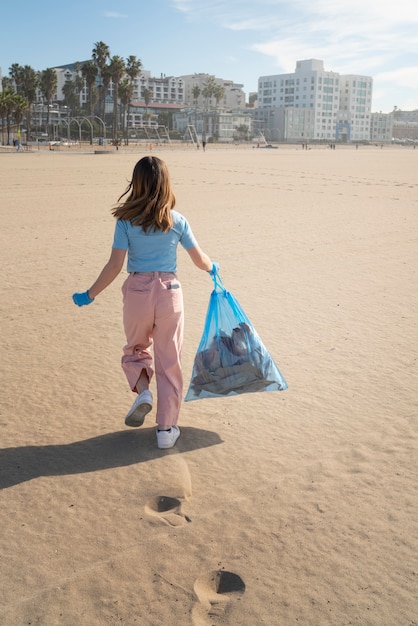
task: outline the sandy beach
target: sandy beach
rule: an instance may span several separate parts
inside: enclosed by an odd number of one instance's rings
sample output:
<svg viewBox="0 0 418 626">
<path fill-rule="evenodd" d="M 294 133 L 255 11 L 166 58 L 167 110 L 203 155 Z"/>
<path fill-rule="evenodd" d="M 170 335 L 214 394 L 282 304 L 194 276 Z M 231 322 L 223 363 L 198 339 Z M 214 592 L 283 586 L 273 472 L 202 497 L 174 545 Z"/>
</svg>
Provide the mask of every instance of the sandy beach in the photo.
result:
<svg viewBox="0 0 418 626">
<path fill-rule="evenodd" d="M 1 529 L 0 626 L 161 626 L 294 626 L 416 626 L 418 622 L 418 317 L 418 150 L 401 147 L 280 148 L 276 150 L 209 146 L 205 153 L 186 147 L 153 146 L 153 153 L 168 162 L 177 199 L 176 208 L 187 217 L 202 248 L 219 264 L 223 282 L 241 304 L 290 386 L 285 392 L 257 393 L 184 403 L 179 424 L 183 433 L 174 449 L 157 450 L 153 411 L 140 429 L 127 429 L 123 419 L 134 398 L 120 367 L 123 336 L 120 290 L 126 271 L 88 307 L 76 308 L 70 296 L 89 287 L 111 252 L 114 224 L 110 210 L 124 189 L 136 161 L 147 152 L 144 145 L 98 155 L 67 150 L 0 153 L 1 279 L 0 524 Z M 179 249 L 179 275 L 184 290 L 186 321 L 183 367 L 186 393 L 213 283 L 208 275 L 193 266 L 186 252 Z"/>
</svg>

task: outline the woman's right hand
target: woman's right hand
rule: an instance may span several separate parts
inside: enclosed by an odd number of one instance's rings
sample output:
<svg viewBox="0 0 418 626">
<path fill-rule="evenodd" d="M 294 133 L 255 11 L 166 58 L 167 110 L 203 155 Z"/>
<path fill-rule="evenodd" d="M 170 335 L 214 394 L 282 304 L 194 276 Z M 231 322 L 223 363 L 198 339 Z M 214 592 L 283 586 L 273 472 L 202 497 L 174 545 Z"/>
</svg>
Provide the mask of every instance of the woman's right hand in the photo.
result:
<svg viewBox="0 0 418 626">
<path fill-rule="evenodd" d="M 74 293 L 72 297 L 75 304 L 80 307 L 86 305 L 90 304 L 94 301 L 94 297 L 93 299 L 89 297 L 88 289 L 87 291 L 80 293 Z"/>
</svg>

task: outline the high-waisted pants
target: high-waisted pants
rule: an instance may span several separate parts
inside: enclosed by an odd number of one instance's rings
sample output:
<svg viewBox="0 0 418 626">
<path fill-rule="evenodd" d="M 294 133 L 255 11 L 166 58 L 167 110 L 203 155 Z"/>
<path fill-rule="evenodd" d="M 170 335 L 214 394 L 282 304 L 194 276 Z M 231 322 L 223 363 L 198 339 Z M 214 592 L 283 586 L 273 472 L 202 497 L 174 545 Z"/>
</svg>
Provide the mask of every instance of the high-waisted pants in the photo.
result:
<svg viewBox="0 0 418 626">
<path fill-rule="evenodd" d="M 150 382 L 155 371 L 157 391 L 157 404 L 156 421 L 160 426 L 167 427 L 177 424 L 183 394 L 183 380 L 181 368 L 181 355 L 184 331 L 184 314 L 182 289 L 175 273 L 157 272 L 130 273 L 122 287 L 123 299 L 123 320 L 127 343 L 123 348 L 122 367 L 132 391 L 136 391 L 136 385 L 142 371 L 145 370 Z M 152 351 L 154 356 L 154 368 L 153 364 Z"/>
</svg>

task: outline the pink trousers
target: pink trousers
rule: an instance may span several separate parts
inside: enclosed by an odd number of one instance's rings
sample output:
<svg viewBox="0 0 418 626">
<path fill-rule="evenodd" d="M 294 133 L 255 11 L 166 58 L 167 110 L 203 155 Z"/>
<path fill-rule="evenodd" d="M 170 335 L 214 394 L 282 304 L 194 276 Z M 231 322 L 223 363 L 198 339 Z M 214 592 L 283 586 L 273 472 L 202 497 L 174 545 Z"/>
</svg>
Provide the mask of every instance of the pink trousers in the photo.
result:
<svg viewBox="0 0 418 626">
<path fill-rule="evenodd" d="M 157 406 L 156 421 L 160 426 L 167 427 L 177 424 L 183 393 L 183 380 L 181 368 L 181 357 L 184 329 L 184 314 L 182 289 L 175 273 L 155 272 L 146 272 L 142 273 L 131 273 L 123 284 L 123 320 L 127 343 L 123 350 L 122 367 L 131 388 L 135 392 L 137 382 L 143 369 L 151 380 L 155 370 L 157 393 Z"/>
</svg>

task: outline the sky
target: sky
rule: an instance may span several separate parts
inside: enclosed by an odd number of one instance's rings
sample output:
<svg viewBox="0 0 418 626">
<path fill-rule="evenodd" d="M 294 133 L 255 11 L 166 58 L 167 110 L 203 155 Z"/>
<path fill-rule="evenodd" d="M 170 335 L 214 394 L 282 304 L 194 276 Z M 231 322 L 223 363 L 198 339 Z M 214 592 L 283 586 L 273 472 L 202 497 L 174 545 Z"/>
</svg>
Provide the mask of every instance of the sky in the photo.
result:
<svg viewBox="0 0 418 626">
<path fill-rule="evenodd" d="M 396 107 L 403 110 L 418 109 L 418 4 L 416 0 L 220 0 L 77 0 L 62 2 L 47 0 L 2 1 L 1 15 L 0 66 L 3 76 L 8 75 L 11 64 L 28 65 L 38 70 L 90 59 L 95 43 L 102 41 L 108 45 L 112 56 L 137 56 L 152 76 L 177 76 L 198 73 L 206 73 L 241 84 L 246 94 L 256 91 L 259 76 L 294 72 L 297 60 L 314 59 L 322 60 L 326 71 L 371 76 L 373 80 L 373 112 L 390 112 Z"/>
</svg>

